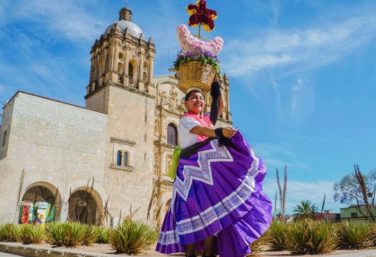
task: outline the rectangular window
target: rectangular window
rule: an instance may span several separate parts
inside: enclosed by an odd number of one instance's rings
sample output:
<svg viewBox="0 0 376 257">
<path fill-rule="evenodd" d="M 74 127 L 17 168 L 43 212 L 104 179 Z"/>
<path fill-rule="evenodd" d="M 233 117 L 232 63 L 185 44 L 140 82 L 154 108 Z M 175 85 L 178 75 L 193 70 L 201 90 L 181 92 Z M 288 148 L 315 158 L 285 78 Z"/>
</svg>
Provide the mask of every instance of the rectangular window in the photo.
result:
<svg viewBox="0 0 376 257">
<path fill-rule="evenodd" d="M 357 218 L 358 216 L 359 215 L 355 212 L 354 212 L 352 213 L 351 214 L 351 218 Z"/>
<path fill-rule="evenodd" d="M 1 146 L 4 147 L 5 146 L 7 134 L 7 130 L 6 129 L 3 133 L 2 142 Z"/>
</svg>

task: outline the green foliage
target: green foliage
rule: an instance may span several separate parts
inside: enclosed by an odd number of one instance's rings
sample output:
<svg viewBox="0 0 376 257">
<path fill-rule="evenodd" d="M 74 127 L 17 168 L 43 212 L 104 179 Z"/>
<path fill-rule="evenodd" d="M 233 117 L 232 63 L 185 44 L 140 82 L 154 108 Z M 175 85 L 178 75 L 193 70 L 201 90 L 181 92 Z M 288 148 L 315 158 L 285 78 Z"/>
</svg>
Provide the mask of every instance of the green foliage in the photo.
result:
<svg viewBox="0 0 376 257">
<path fill-rule="evenodd" d="M 309 218 L 313 219 L 314 217 L 314 213 L 316 212 L 317 208 L 316 206 L 309 201 L 301 201 L 300 204 L 295 207 L 294 211 L 294 215 L 295 215 L 297 219 L 305 219 Z"/>
<path fill-rule="evenodd" d="M 288 224 L 286 224 L 278 220 L 274 220 L 276 221 L 273 221 L 268 230 L 266 234 L 267 234 L 268 242 L 270 245 L 271 250 L 276 251 L 284 250 L 286 249 L 288 234 Z"/>
<path fill-rule="evenodd" d="M 371 231 L 369 238 L 373 246 L 376 246 L 376 223 L 371 223 L 372 228 Z"/>
<path fill-rule="evenodd" d="M 39 225 L 29 224 L 24 224 L 26 225 L 21 225 L 20 232 L 20 241 L 22 241 L 24 245 L 25 244 L 38 244 L 42 242 L 44 238 L 45 234 L 45 230 L 43 226 Z"/>
<path fill-rule="evenodd" d="M 61 246 L 64 244 L 65 232 L 64 223 L 48 223 L 50 224 L 46 225 L 46 229 L 48 238 L 47 239 L 50 244 L 57 246 Z"/>
<path fill-rule="evenodd" d="M 156 241 L 158 235 L 156 231 L 150 227 L 140 222 L 134 221 L 128 217 L 124 222 L 115 229 L 110 235 L 110 243 L 112 246 L 118 253 L 135 254 L 148 247 Z"/>
<path fill-rule="evenodd" d="M 16 242 L 20 240 L 20 226 L 18 225 L 13 224 L 9 223 L 9 224 L 2 225 L 0 228 L 0 241 L 12 242 Z"/>
<path fill-rule="evenodd" d="M 66 223 L 52 223 L 48 224 L 47 229 L 49 236 L 51 244 L 58 246 L 74 247 L 81 244 L 84 240 L 85 236 L 85 225 L 75 222 L 68 222 Z"/>
<path fill-rule="evenodd" d="M 82 230 L 83 228 L 84 234 L 82 244 L 83 245 L 89 246 L 97 242 L 98 239 L 98 235 L 96 227 L 87 225 L 82 225 Z"/>
<path fill-rule="evenodd" d="M 106 244 L 109 243 L 109 240 L 111 229 L 102 227 L 95 227 L 97 235 L 97 239 L 96 243 L 102 244 Z"/>
<path fill-rule="evenodd" d="M 219 72 L 220 70 L 220 66 L 218 58 L 214 56 L 211 56 L 203 54 L 193 54 L 189 53 L 183 54 L 184 53 L 179 53 L 173 67 L 176 69 L 178 69 L 181 64 L 193 61 L 198 61 L 205 65 L 207 64 L 213 66 L 216 71 Z"/>
<path fill-rule="evenodd" d="M 304 220 L 295 223 L 290 227 L 289 231 L 289 235 L 287 245 L 288 249 L 294 253 L 301 254 L 320 254 L 327 253 L 333 251 L 336 247 L 336 241 L 334 231 L 331 223 L 320 222 L 308 220 Z"/>
<path fill-rule="evenodd" d="M 254 257 L 259 256 L 259 255 L 263 248 L 267 245 L 269 240 L 268 241 L 268 237 L 265 233 L 262 237 L 253 242 L 252 243 L 250 246 L 252 253 L 249 255 L 247 256 L 252 257 L 250 256 Z"/>
<path fill-rule="evenodd" d="M 336 231 L 339 242 L 338 247 L 344 249 L 359 249 L 367 247 L 371 244 L 373 227 L 372 228 L 372 223 L 368 222 L 343 222 L 337 227 Z"/>
</svg>

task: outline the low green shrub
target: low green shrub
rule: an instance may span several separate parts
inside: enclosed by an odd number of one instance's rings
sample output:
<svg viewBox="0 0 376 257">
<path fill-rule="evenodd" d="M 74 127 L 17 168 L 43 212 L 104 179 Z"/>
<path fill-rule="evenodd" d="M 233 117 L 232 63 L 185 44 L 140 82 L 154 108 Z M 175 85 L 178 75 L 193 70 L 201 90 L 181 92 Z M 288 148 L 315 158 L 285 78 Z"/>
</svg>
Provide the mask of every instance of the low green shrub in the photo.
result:
<svg viewBox="0 0 376 257">
<path fill-rule="evenodd" d="M 9 224 L 5 224 L 0 227 L 0 241 L 12 242 L 16 242 L 20 240 L 20 226 L 15 224 L 7 223 Z"/>
<path fill-rule="evenodd" d="M 109 240 L 111 229 L 103 227 L 95 227 L 97 235 L 97 239 L 96 243 L 102 244 L 106 244 L 109 243 Z"/>
<path fill-rule="evenodd" d="M 83 237 L 82 244 L 83 245 L 89 246 L 97 242 L 98 238 L 98 235 L 96 227 L 87 225 L 82 225 L 82 228 L 84 233 Z"/>
<path fill-rule="evenodd" d="M 47 236 L 47 241 L 51 244 L 57 246 L 61 246 L 64 244 L 64 240 L 66 232 L 65 233 L 64 223 L 50 223 L 46 226 Z"/>
<path fill-rule="evenodd" d="M 268 241 L 269 241 L 268 237 L 265 233 L 264 235 L 255 241 L 250 245 L 250 248 L 252 252 L 246 257 L 255 257 L 259 256 L 260 252 L 268 245 Z"/>
<path fill-rule="evenodd" d="M 372 245 L 372 246 L 376 247 L 376 223 L 372 223 L 371 226 L 372 226 L 371 231 L 369 238 Z"/>
<path fill-rule="evenodd" d="M 135 254 L 148 247 L 156 241 L 158 235 L 156 231 L 150 227 L 140 222 L 134 221 L 132 219 L 128 218 L 120 225 L 110 233 L 110 243 L 116 252 L 121 253 L 125 253 L 130 255 Z"/>
<path fill-rule="evenodd" d="M 21 225 L 20 232 L 20 240 L 21 240 L 23 244 L 38 244 L 42 242 L 44 238 L 45 234 L 45 230 L 43 226 L 30 224 L 24 224 L 26 225 Z"/>
<path fill-rule="evenodd" d="M 83 241 L 85 236 L 85 229 L 84 225 L 81 224 L 76 222 L 67 222 L 65 223 L 54 223 L 48 224 L 47 229 L 47 231 L 49 235 L 49 239 L 50 243 L 56 246 L 59 246 L 74 247 L 78 245 L 82 244 Z"/>
<path fill-rule="evenodd" d="M 372 223 L 368 222 L 343 222 L 337 227 L 336 232 L 338 240 L 338 247 L 342 249 L 361 249 L 372 245 L 372 234 L 373 228 Z"/>
<path fill-rule="evenodd" d="M 274 220 L 276 221 L 273 221 L 268 230 L 266 233 L 267 235 L 268 242 L 272 251 L 279 251 L 284 250 L 286 249 L 288 233 L 289 225 L 285 223 L 278 220 Z"/>
<path fill-rule="evenodd" d="M 313 221 L 311 220 L 305 220 L 293 223 L 288 231 L 287 249 L 294 253 L 299 254 L 322 254 L 327 253 L 333 251 L 336 247 L 336 240 L 334 231 L 331 223 Z"/>
</svg>

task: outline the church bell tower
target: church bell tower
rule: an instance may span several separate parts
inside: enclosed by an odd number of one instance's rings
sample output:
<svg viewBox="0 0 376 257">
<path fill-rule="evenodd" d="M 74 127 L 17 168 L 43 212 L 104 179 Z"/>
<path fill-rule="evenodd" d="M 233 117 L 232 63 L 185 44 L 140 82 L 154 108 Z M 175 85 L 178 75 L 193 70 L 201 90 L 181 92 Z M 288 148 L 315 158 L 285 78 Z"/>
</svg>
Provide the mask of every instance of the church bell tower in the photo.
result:
<svg viewBox="0 0 376 257">
<path fill-rule="evenodd" d="M 119 13 L 119 20 L 110 25 L 93 45 L 91 51 L 91 66 L 89 82 L 85 98 L 87 109 L 106 114 L 106 149 L 104 181 L 104 187 L 110 198 L 109 206 L 115 210 L 121 210 L 125 212 L 132 207 L 136 208 L 140 207 L 139 216 L 146 213 L 153 186 L 152 182 L 154 167 L 154 161 L 153 148 L 154 144 L 155 98 L 156 92 L 153 80 L 153 71 L 155 51 L 155 46 L 151 39 L 145 40 L 142 30 L 132 20 L 132 11 L 124 7 Z"/>
<path fill-rule="evenodd" d="M 107 87 L 111 85 L 126 88 L 142 94 L 151 95 L 155 94 L 153 85 L 152 85 L 155 50 L 155 46 L 150 37 L 146 42 L 143 33 L 139 26 L 132 22 L 132 11 L 126 8 L 122 8 L 119 13 L 119 20 L 110 25 L 94 44 L 91 50 L 91 65 L 89 83 L 85 97 L 86 101 L 86 107 L 99 112 L 108 113 L 108 100 L 103 100 Z"/>
</svg>

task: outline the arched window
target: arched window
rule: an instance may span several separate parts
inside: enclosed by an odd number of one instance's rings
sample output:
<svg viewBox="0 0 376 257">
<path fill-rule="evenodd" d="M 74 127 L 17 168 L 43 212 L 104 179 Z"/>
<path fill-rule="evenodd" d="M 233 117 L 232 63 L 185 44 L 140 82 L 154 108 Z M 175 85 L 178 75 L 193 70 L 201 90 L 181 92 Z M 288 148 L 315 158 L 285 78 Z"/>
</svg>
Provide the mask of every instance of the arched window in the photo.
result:
<svg viewBox="0 0 376 257">
<path fill-rule="evenodd" d="M 129 66 L 128 68 L 129 84 L 133 84 L 134 78 L 134 71 L 133 64 L 130 62 L 128 66 Z"/>
<path fill-rule="evenodd" d="M 171 123 L 168 125 L 167 132 L 167 143 L 171 145 L 177 145 L 177 129 L 175 125 Z"/>
<path fill-rule="evenodd" d="M 124 152 L 123 157 L 123 164 L 124 166 L 128 166 L 128 160 L 129 162 L 128 157 L 128 152 Z"/>
<path fill-rule="evenodd" d="M 123 152 L 119 151 L 117 153 L 117 163 L 116 161 L 117 166 L 121 166 L 122 162 L 122 153 Z"/>
</svg>

